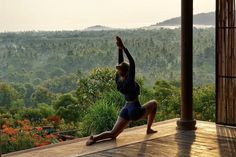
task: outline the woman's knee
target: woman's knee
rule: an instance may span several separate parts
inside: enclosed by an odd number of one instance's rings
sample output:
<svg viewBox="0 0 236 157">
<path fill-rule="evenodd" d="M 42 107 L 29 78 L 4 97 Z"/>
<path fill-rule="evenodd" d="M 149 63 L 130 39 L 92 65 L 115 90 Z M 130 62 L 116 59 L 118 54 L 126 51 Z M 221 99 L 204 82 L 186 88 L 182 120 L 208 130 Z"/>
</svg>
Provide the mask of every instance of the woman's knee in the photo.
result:
<svg viewBox="0 0 236 157">
<path fill-rule="evenodd" d="M 158 102 L 156 100 L 152 100 L 150 101 L 153 107 L 153 109 L 155 109 L 156 110 L 158 106 Z"/>
<path fill-rule="evenodd" d="M 112 130 L 110 131 L 106 131 L 103 133 L 107 135 L 105 136 L 108 138 L 115 138 L 116 136 L 116 135 Z"/>
<path fill-rule="evenodd" d="M 110 131 L 110 134 L 111 138 L 116 138 L 119 134 L 119 133 L 114 131 Z"/>
</svg>

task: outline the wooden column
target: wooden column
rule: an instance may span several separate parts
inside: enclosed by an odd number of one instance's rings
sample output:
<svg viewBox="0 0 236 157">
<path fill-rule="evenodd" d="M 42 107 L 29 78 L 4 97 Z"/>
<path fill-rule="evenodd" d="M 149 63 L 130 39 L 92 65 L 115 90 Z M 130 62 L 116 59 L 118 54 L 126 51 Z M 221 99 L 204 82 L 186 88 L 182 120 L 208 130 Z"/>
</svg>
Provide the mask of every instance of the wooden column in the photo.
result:
<svg viewBox="0 0 236 157">
<path fill-rule="evenodd" d="M 0 128 L 0 157 L 2 156 L 2 140 L 1 142 L 2 136 L 2 130 Z"/>
<path fill-rule="evenodd" d="M 192 115 L 193 111 L 192 91 L 193 85 L 193 0 L 181 0 L 181 119 L 177 121 L 177 129 L 184 130 L 191 130 L 196 129 L 195 124 L 196 126 L 196 121 L 194 120 Z"/>
</svg>

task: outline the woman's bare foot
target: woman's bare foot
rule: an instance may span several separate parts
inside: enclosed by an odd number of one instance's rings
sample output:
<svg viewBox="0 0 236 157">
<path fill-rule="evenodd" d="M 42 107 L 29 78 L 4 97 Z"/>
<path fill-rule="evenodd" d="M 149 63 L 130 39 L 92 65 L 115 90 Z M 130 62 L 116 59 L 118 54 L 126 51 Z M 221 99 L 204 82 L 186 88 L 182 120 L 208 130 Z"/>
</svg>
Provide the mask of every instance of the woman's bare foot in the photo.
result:
<svg viewBox="0 0 236 157">
<path fill-rule="evenodd" d="M 86 146 L 89 146 L 95 143 L 95 140 L 94 142 L 93 136 L 90 136 L 86 143 Z"/>
<path fill-rule="evenodd" d="M 152 130 L 151 128 L 146 130 L 148 131 L 145 133 L 149 134 L 152 134 L 157 132 L 158 131 Z"/>
</svg>

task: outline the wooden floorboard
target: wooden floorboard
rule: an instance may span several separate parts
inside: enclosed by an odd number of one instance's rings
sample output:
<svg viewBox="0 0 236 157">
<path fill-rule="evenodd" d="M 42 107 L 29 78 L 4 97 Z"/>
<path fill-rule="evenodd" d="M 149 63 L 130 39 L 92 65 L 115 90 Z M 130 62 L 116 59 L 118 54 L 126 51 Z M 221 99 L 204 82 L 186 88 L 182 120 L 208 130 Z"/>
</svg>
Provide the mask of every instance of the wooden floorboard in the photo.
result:
<svg viewBox="0 0 236 157">
<path fill-rule="evenodd" d="M 127 129 L 115 140 L 105 142 L 101 142 L 88 147 L 85 144 L 87 138 L 77 139 L 73 141 L 47 147 L 38 148 L 14 153 L 5 154 L 3 157 L 76 157 L 80 156 L 89 157 L 158 157 L 186 157 L 190 156 L 197 157 L 236 157 L 236 128 L 218 125 L 214 123 L 201 121 L 197 121 L 197 131 L 180 131 L 176 130 L 176 119 L 155 123 L 153 128 L 159 132 L 151 135 L 146 135 L 146 125 L 133 128 Z"/>
<path fill-rule="evenodd" d="M 225 157 L 236 157 L 236 137 L 232 137 L 220 136 L 212 133 L 192 131 L 186 131 L 184 132 L 178 132 L 175 134 L 150 140 L 129 145 L 100 152 L 86 155 L 84 157 L 106 156 L 113 157 L 129 157 L 142 156 L 152 157 L 156 156 L 171 157 L 173 156 L 184 157 L 192 156 L 197 157 L 216 157 L 220 156 Z"/>
</svg>

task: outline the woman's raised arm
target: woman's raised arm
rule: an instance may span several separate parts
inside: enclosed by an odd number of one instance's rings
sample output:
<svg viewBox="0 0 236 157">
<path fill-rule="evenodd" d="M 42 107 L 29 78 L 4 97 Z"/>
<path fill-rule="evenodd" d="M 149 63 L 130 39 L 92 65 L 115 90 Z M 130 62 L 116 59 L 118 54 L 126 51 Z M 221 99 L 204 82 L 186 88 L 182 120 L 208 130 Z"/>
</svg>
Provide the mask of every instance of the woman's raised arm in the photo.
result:
<svg viewBox="0 0 236 157">
<path fill-rule="evenodd" d="M 129 79 L 134 81 L 135 77 L 135 63 L 133 58 L 129 52 L 127 48 L 124 47 L 124 51 L 129 61 L 130 66 L 129 64 L 128 78 Z"/>
<path fill-rule="evenodd" d="M 124 60 L 123 53 L 123 49 L 120 49 L 119 47 L 118 52 L 118 64 L 122 63 Z"/>
</svg>

